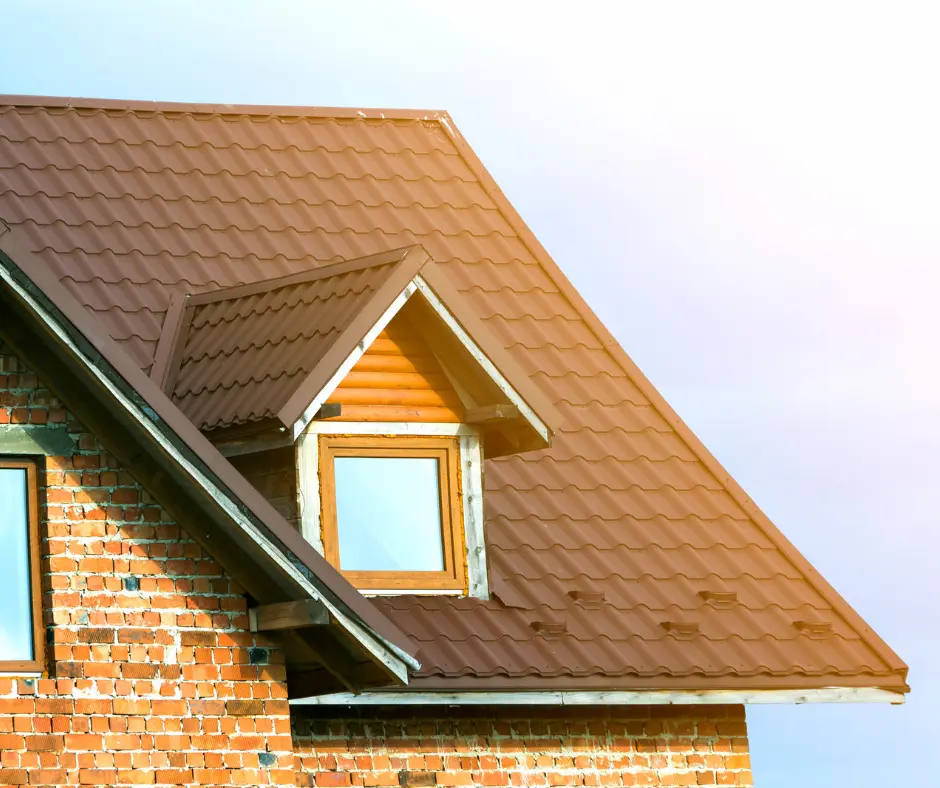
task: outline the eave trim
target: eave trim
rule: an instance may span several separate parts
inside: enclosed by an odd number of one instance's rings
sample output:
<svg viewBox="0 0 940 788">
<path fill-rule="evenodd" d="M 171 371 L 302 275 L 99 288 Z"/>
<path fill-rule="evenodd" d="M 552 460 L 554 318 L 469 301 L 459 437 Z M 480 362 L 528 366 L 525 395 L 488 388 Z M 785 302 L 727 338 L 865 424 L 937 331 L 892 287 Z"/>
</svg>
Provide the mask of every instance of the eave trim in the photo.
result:
<svg viewBox="0 0 940 788">
<path fill-rule="evenodd" d="M 579 692 L 575 691 L 485 692 L 368 692 L 357 695 L 342 693 L 291 700 L 289 704 L 299 706 L 375 706 L 394 705 L 525 706 L 530 705 L 561 706 L 704 705 L 846 703 L 888 703 L 896 705 L 905 703 L 905 694 L 877 687 L 853 687 L 833 686 L 812 689 L 754 690 L 660 690 Z"/>
</svg>

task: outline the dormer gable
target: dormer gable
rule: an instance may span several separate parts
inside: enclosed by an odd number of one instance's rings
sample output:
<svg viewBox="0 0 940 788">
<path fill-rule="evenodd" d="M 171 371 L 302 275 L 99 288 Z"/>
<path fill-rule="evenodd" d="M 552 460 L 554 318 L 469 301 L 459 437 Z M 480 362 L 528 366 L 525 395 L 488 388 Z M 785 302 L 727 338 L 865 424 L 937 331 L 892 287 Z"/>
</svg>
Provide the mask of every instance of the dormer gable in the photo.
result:
<svg viewBox="0 0 940 788">
<path fill-rule="evenodd" d="M 332 421 L 373 422 L 461 423 L 465 421 L 467 410 L 449 375 L 416 324 L 409 318 L 410 304 L 406 304 L 369 346 L 326 401 L 326 411 L 338 410 L 337 415 L 327 418 Z"/>
</svg>

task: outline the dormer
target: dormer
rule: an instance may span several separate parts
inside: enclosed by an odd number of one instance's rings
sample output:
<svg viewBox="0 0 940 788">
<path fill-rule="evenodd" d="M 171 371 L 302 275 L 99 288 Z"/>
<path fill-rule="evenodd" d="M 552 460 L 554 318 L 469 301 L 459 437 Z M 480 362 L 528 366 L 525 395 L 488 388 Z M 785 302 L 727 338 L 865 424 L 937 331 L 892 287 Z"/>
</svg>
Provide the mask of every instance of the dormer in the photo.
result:
<svg viewBox="0 0 940 788">
<path fill-rule="evenodd" d="M 153 373 L 183 411 L 355 586 L 372 596 L 403 593 L 488 596 L 483 505 L 483 459 L 548 448 L 559 415 L 449 282 L 443 267 L 430 261 L 422 246 L 413 246 L 300 274 L 180 299 L 172 307 L 176 338 L 162 341 Z"/>
</svg>

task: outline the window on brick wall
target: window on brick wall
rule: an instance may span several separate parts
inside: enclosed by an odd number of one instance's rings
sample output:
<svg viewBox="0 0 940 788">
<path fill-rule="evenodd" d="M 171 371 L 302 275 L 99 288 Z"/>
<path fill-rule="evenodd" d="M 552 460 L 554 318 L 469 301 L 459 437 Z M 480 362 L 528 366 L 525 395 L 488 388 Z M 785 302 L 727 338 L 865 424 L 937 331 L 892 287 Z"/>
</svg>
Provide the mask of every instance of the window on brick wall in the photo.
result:
<svg viewBox="0 0 940 788">
<path fill-rule="evenodd" d="M 0 672 L 34 672 L 42 669 L 42 636 L 39 558 L 37 463 L 27 459 L 0 458 L 0 597 L 2 608 L 0 615 Z"/>
</svg>

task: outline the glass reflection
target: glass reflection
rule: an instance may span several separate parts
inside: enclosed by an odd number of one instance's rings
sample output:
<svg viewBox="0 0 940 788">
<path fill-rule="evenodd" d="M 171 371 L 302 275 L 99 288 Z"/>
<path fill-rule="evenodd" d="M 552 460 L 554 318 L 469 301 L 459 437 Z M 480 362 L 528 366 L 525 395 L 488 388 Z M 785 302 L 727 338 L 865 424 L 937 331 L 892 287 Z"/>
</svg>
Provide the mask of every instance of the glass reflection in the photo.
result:
<svg viewBox="0 0 940 788">
<path fill-rule="evenodd" d="M 337 522 L 341 569 L 358 571 L 444 571 L 438 459 L 428 457 L 341 457 L 334 458 Z"/>
</svg>

